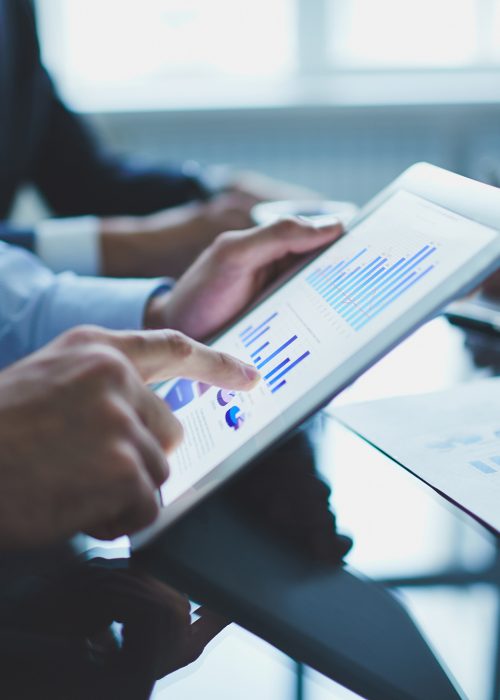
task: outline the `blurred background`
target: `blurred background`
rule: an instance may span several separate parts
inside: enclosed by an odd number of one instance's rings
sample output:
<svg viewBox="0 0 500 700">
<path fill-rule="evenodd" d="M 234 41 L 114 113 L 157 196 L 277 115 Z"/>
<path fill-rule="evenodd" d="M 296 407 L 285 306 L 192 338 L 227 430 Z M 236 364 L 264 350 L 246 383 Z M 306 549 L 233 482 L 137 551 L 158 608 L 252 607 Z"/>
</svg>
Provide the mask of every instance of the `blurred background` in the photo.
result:
<svg viewBox="0 0 500 700">
<path fill-rule="evenodd" d="M 317 189 L 327 196 L 363 203 L 411 163 L 423 159 L 464 174 L 497 184 L 500 171 L 500 1 L 490 0 L 251 0 L 37 0 L 43 55 L 65 98 L 74 109 L 90 114 L 108 143 L 122 152 L 135 154 L 153 162 L 189 159 L 255 169 Z"/>
</svg>

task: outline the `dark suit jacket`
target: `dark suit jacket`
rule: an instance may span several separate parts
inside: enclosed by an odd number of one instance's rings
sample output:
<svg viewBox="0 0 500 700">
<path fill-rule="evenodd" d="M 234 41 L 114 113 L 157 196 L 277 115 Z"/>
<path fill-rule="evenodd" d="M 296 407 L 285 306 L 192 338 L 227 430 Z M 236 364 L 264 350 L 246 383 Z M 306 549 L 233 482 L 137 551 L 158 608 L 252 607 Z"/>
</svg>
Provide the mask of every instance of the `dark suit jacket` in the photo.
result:
<svg viewBox="0 0 500 700">
<path fill-rule="evenodd" d="M 31 183 L 38 189 L 57 216 L 74 216 L 88 214 L 107 216 L 122 214 L 139 215 L 204 197 L 208 194 L 196 177 L 185 176 L 180 168 L 148 169 L 135 167 L 111 156 L 104 151 L 85 122 L 66 107 L 58 96 L 51 79 L 41 63 L 33 9 L 31 0 L 0 0 L 0 222 L 7 217 L 17 191 L 22 184 Z M 29 231 L 16 231 L 5 223 L 0 223 L 0 238 L 30 247 L 33 239 Z"/>
</svg>

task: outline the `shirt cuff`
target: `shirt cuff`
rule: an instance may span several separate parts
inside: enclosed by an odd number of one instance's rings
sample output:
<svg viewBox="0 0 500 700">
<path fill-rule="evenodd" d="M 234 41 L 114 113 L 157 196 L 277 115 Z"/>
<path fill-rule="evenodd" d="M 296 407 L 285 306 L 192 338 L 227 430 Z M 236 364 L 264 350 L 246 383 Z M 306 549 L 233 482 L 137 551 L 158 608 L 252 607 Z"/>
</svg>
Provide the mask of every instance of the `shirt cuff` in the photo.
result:
<svg viewBox="0 0 500 700">
<path fill-rule="evenodd" d="M 35 322 L 36 346 L 39 347 L 74 326 L 85 324 L 92 324 L 115 330 L 138 330 L 144 328 L 144 318 L 148 302 L 154 295 L 171 288 L 171 282 L 168 278 L 145 280 L 78 277 L 69 272 L 57 277 L 57 283 L 45 298 L 38 316 L 38 323 Z"/>
<path fill-rule="evenodd" d="M 95 276 L 100 273 L 101 267 L 100 232 L 99 220 L 92 216 L 74 217 L 76 218 L 49 219 L 41 222 L 35 226 L 35 252 L 38 256 L 49 268 L 55 272 L 71 271 L 80 275 Z"/>
</svg>

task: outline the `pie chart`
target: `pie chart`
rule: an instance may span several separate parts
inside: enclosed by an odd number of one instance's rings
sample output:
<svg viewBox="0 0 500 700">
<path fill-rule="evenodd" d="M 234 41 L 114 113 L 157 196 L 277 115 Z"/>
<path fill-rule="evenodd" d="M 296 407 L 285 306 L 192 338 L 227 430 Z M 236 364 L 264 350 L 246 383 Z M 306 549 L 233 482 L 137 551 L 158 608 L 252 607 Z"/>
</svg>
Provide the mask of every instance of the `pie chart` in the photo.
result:
<svg viewBox="0 0 500 700">
<path fill-rule="evenodd" d="M 237 430 L 241 428 L 245 421 L 245 417 L 241 410 L 238 406 L 232 406 L 226 413 L 225 418 L 228 425 L 231 429 Z"/>
<path fill-rule="evenodd" d="M 234 391 L 224 390 L 226 389 L 220 389 L 217 394 L 217 400 L 220 406 L 226 406 L 232 402 L 236 395 Z"/>
</svg>

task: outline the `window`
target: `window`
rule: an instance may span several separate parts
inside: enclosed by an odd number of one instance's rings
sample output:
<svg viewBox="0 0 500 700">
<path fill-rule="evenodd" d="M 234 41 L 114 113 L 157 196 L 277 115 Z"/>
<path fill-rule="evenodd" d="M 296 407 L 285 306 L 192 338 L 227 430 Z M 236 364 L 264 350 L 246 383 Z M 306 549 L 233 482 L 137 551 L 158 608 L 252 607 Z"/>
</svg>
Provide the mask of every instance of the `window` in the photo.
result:
<svg viewBox="0 0 500 700">
<path fill-rule="evenodd" d="M 500 4 L 495 0 L 410 0 L 328 0 L 328 57 L 330 66 L 371 68 L 460 67 L 497 63 L 500 57 Z"/>
<path fill-rule="evenodd" d="M 212 100 L 216 103 L 225 95 L 228 102 L 246 104 L 254 93 L 266 94 L 268 99 L 314 101 L 313 83 L 346 75 L 446 70 L 459 71 L 473 70 L 494 71 L 500 69 L 500 2 L 495 0 L 332 0 L 123 0 L 37 0 L 44 57 L 66 95 L 77 106 L 109 107 L 115 101 L 133 108 L 133 102 L 162 105 L 169 97 L 182 103 Z"/>
</svg>

